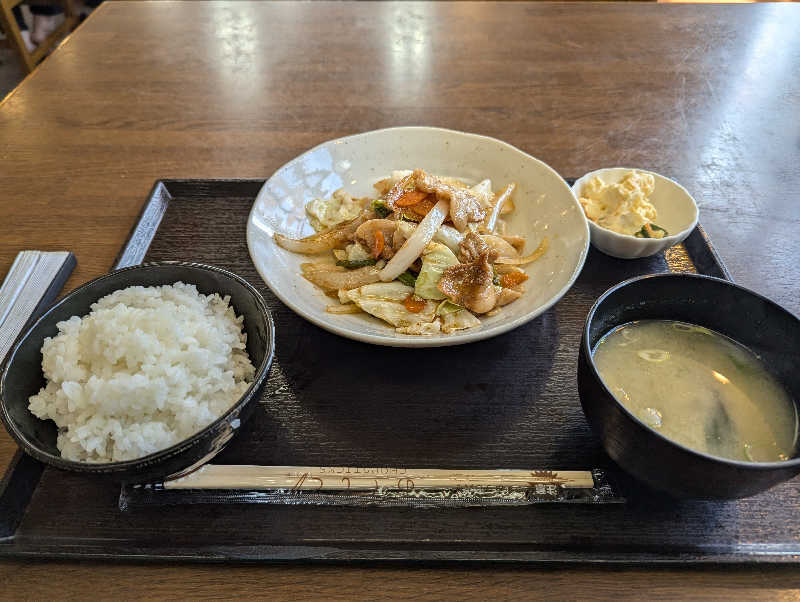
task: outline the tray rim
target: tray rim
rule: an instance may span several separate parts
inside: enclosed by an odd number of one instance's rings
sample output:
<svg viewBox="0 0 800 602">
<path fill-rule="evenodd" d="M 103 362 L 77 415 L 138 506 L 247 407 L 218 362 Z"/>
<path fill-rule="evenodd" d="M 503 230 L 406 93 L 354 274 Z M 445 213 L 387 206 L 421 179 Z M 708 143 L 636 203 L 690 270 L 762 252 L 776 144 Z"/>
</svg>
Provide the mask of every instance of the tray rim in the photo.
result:
<svg viewBox="0 0 800 602">
<path fill-rule="evenodd" d="M 454 548 L 446 543 L 427 546 L 420 542 L 389 550 L 388 544 L 364 545 L 289 545 L 205 546 L 186 548 L 155 547 L 150 554 L 95 550 L 82 539 L 54 540 L 38 540 L 16 533 L 32 496 L 38 486 L 44 467 L 18 449 L 0 483 L 0 509 L 8 509 L 8 497 L 21 488 L 25 499 L 10 516 L 4 516 L 0 533 L 0 558 L 95 559 L 116 561 L 189 562 L 245 562 L 276 563 L 297 562 L 330 563 L 471 564 L 503 564 L 516 563 L 549 566 L 567 565 L 618 566 L 731 565 L 792 565 L 800 562 L 800 547 L 792 544 L 733 544 L 692 551 L 664 548 L 650 552 L 642 549 L 627 553 L 613 550 L 587 557 L 584 549 L 548 549 L 543 546 L 509 545 L 502 550 Z M 142 261 L 156 234 L 170 202 L 183 194 L 196 194 L 198 187 L 218 191 L 218 198 L 254 198 L 266 179 L 260 178 L 182 178 L 156 180 L 112 266 L 111 271 Z M 687 254 L 701 273 L 733 280 L 705 230 L 699 223 L 684 243 Z M 700 271 L 696 258 L 700 252 L 708 254 L 706 270 Z M 231 191 L 246 186 L 248 194 L 225 194 L 226 189 Z M 575 180 L 564 178 L 569 183 Z"/>
<path fill-rule="evenodd" d="M 581 549 L 570 551 L 550 549 L 527 550 L 507 550 L 467 549 L 452 549 L 444 546 L 428 549 L 405 547 L 392 550 L 385 548 L 292 545 L 204 546 L 189 548 L 158 548 L 155 554 L 140 554 L 123 551 L 112 553 L 105 551 L 94 551 L 79 540 L 72 544 L 62 542 L 50 546 L 42 545 L 7 544 L 0 539 L 0 559 L 85 560 L 160 562 L 189 562 L 199 564 L 230 562 L 268 564 L 304 563 L 315 564 L 384 564 L 407 565 L 411 564 L 432 565 L 483 565 L 574 566 L 653 567 L 686 566 L 795 566 L 798 561 L 797 548 L 773 552 L 767 549 L 771 544 L 751 544 L 756 547 L 751 551 L 710 553 L 666 552 L 648 554 L 640 550 L 628 553 L 613 552 L 603 557 L 586 557 Z"/>
</svg>

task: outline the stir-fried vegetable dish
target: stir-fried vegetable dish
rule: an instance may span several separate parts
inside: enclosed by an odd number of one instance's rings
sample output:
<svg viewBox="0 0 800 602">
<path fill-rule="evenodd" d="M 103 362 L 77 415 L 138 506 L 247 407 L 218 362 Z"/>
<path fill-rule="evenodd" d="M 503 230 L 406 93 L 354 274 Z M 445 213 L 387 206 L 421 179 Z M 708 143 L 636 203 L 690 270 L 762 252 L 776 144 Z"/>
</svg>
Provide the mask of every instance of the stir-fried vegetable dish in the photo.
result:
<svg viewBox="0 0 800 602">
<path fill-rule="evenodd" d="M 354 198 L 342 190 L 336 191 L 331 199 L 315 199 L 305 209 L 317 234 L 297 240 L 275 233 L 276 244 L 290 251 L 310 255 L 332 252 L 333 257 L 301 264 L 302 275 L 338 301 L 326 307 L 330 313 L 367 313 L 386 321 L 402 334 L 427 335 L 451 332 L 481 326 L 480 316 L 492 316 L 524 294 L 528 275 L 521 267 L 536 260 L 546 252 L 548 241 L 544 237 L 532 253 L 525 255 L 526 238 L 506 232 L 504 217 L 514 210 L 513 193 L 516 185 L 512 182 L 495 194 L 489 179 L 471 187 L 453 178 L 436 176 L 419 170 L 397 171 L 374 185 L 380 195 L 376 198 Z"/>
</svg>

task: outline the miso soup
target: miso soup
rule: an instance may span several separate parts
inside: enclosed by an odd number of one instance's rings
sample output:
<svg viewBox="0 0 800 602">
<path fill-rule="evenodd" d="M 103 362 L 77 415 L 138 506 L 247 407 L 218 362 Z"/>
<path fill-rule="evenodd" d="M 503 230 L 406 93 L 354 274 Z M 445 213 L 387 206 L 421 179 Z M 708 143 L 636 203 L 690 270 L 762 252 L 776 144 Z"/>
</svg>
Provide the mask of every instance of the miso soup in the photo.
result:
<svg viewBox="0 0 800 602">
<path fill-rule="evenodd" d="M 620 326 L 603 336 L 593 351 L 594 362 L 603 381 L 622 405 L 644 422 L 669 439 L 701 452 L 734 460 L 760 462 L 779 461 L 791 458 L 798 443 L 798 411 L 787 391 L 767 369 L 761 360 L 747 348 L 725 336 L 705 328 L 681 322 L 660 320 L 642 320 Z"/>
</svg>

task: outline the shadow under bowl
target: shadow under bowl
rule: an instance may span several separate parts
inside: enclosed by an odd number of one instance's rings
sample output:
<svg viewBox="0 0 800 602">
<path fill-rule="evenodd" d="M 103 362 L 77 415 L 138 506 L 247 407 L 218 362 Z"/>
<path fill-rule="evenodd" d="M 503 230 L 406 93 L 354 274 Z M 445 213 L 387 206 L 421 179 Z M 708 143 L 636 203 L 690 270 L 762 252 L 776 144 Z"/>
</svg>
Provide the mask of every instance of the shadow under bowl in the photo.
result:
<svg viewBox="0 0 800 602">
<path fill-rule="evenodd" d="M 599 437 L 606 452 L 624 470 L 650 486 L 680 498 L 703 498 L 734 499 L 756 494 L 800 473 L 798 449 L 790 460 L 777 462 L 746 462 L 730 460 L 695 451 L 665 437 L 642 422 L 624 407 L 604 384 L 593 362 L 592 350 L 600 339 L 613 328 L 629 322 L 646 319 L 676 320 L 702 326 L 726 335 L 744 345 L 761 358 L 788 391 L 795 404 L 800 400 L 800 323 L 797 317 L 765 297 L 725 280 L 700 275 L 680 274 L 657 274 L 631 279 L 609 289 L 595 303 L 588 314 L 582 336 L 578 360 L 578 384 L 581 403 L 588 422 Z"/>
<path fill-rule="evenodd" d="M 8 431 L 26 453 L 43 462 L 61 469 L 106 476 L 116 482 L 151 482 L 184 472 L 206 462 L 219 453 L 251 414 L 267 376 L 274 354 L 274 325 L 268 309 L 260 293 L 244 279 L 224 269 L 200 264 L 180 262 L 159 262 L 124 268 L 93 280 L 72 291 L 46 312 L 15 344 L 6 359 L 0 379 L 0 416 Z M 244 328 L 247 335 L 246 349 L 256 370 L 253 381 L 243 395 L 222 416 L 194 435 L 173 446 L 135 460 L 106 463 L 91 463 L 63 459 L 56 445 L 57 428 L 53 420 L 40 420 L 28 410 L 28 398 L 37 393 L 46 384 L 42 369 L 42 347 L 44 339 L 58 334 L 57 323 L 75 316 L 87 316 L 91 305 L 106 295 L 129 286 L 154 286 L 172 284 L 179 281 L 195 285 L 200 293 L 228 295 L 237 316 L 244 315 Z"/>
</svg>

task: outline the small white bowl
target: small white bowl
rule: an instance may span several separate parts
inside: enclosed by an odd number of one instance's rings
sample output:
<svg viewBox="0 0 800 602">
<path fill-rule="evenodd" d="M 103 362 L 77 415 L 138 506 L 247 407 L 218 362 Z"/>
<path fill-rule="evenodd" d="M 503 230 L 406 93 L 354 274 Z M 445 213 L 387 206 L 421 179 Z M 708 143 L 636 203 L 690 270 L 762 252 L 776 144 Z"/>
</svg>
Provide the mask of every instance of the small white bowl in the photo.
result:
<svg viewBox="0 0 800 602">
<path fill-rule="evenodd" d="M 617 167 L 600 169 L 589 173 L 575 181 L 572 190 L 576 198 L 580 199 L 585 185 L 594 177 L 599 176 L 607 184 L 617 183 L 629 172 L 633 170 L 652 175 L 655 180 L 655 190 L 649 198 L 657 212 L 656 224 L 671 234 L 660 239 L 650 238 L 638 238 L 632 235 L 620 234 L 600 226 L 588 219 L 592 245 L 605 254 L 622 259 L 631 259 L 651 256 L 685 240 L 698 223 L 699 212 L 696 202 L 685 188 L 673 180 L 651 171 L 634 168 Z"/>
</svg>

